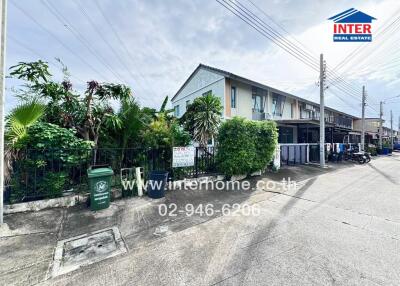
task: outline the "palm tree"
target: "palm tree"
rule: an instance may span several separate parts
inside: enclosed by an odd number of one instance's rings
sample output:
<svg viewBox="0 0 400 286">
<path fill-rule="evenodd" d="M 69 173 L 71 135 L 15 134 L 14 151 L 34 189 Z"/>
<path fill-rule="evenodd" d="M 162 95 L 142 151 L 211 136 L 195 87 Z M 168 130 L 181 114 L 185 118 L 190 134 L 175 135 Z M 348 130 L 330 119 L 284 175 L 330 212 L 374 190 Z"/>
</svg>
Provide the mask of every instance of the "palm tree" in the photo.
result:
<svg viewBox="0 0 400 286">
<path fill-rule="evenodd" d="M 131 99 L 122 101 L 121 107 L 118 116 L 121 121 L 120 137 L 121 139 L 122 154 L 124 154 L 124 150 L 127 148 L 129 141 L 135 138 L 137 139 L 141 130 L 144 125 L 144 121 L 143 121 L 141 109 L 139 105 L 134 98 L 129 98 Z"/>
<path fill-rule="evenodd" d="M 21 104 L 13 109 L 7 117 L 5 139 L 6 137 L 5 152 L 4 156 L 5 168 L 5 175 L 4 173 L 5 181 L 9 182 L 12 169 L 12 161 L 18 158 L 18 143 L 27 136 L 27 131 L 29 127 L 33 125 L 44 115 L 46 107 L 45 105 L 34 100 L 32 101 Z"/>
<path fill-rule="evenodd" d="M 44 115 L 46 107 L 45 105 L 41 103 L 34 100 L 35 101 L 28 102 L 21 104 L 13 109 L 7 118 L 7 125 L 6 140 L 14 146 L 22 139 L 26 136 L 28 127 L 32 126 L 34 124 Z"/>
<path fill-rule="evenodd" d="M 195 141 L 199 142 L 200 146 L 206 147 L 208 140 L 212 139 L 217 134 L 219 125 L 221 120 L 222 110 L 222 106 L 219 98 L 213 95 L 207 95 L 196 99 L 193 103 L 195 105 L 193 117 L 193 136 Z"/>
</svg>

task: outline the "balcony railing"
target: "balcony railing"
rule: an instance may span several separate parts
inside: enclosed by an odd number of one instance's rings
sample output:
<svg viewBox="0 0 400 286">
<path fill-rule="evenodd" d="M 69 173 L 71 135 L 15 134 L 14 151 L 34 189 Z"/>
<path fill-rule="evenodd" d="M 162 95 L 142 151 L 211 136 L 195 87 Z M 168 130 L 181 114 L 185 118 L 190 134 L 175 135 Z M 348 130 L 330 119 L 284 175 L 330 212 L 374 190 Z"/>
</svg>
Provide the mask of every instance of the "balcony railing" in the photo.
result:
<svg viewBox="0 0 400 286">
<path fill-rule="evenodd" d="M 335 126 L 352 129 L 352 119 L 338 116 L 325 116 L 325 122 L 327 123 L 334 124 Z M 319 121 L 320 119 L 320 115 L 315 113 L 309 114 L 300 113 L 300 119 L 306 119 Z"/>
<path fill-rule="evenodd" d="M 334 123 L 336 126 L 351 129 L 352 127 L 352 120 L 351 118 L 347 118 L 338 116 L 339 117 L 335 117 L 335 119 Z"/>
<path fill-rule="evenodd" d="M 263 112 L 257 111 L 253 109 L 252 114 L 252 120 L 265 120 L 266 118 L 265 112 Z"/>
</svg>

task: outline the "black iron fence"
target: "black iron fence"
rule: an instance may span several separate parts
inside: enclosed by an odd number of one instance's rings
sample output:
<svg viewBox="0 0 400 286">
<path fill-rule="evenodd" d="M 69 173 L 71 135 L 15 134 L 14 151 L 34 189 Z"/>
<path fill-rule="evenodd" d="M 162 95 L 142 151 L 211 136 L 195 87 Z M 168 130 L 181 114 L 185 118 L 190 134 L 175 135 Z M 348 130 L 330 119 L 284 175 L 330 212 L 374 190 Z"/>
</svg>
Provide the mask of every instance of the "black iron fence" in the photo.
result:
<svg viewBox="0 0 400 286">
<path fill-rule="evenodd" d="M 121 169 L 138 167 L 142 167 L 146 178 L 152 170 L 164 170 L 169 172 L 169 179 L 173 180 L 197 176 L 215 171 L 215 151 L 213 147 L 205 148 L 196 147 L 195 151 L 194 166 L 182 168 L 172 168 L 172 148 L 149 149 L 141 148 L 131 148 L 125 149 L 117 148 L 81 149 L 26 149 L 19 152 L 11 163 L 11 169 L 7 181 L 4 199 L 8 203 L 20 202 L 59 197 L 71 193 L 88 193 L 87 169 L 92 166 L 110 166 L 114 172 L 112 183 L 114 187 L 119 187 L 121 182 L 120 174 Z"/>
</svg>

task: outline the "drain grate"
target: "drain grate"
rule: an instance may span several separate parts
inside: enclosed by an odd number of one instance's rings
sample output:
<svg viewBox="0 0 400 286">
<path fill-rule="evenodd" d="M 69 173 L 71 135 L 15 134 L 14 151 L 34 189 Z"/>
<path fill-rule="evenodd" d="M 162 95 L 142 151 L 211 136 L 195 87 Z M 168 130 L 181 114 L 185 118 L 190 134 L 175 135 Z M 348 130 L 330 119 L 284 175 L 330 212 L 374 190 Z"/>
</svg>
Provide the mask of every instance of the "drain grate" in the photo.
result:
<svg viewBox="0 0 400 286">
<path fill-rule="evenodd" d="M 127 249 L 122 239 L 119 231 L 117 227 L 113 227 L 82 235 L 64 240 L 58 242 L 56 247 L 51 275 L 53 277 L 75 270 L 83 266 L 92 264 L 117 255 L 127 252 Z"/>
</svg>

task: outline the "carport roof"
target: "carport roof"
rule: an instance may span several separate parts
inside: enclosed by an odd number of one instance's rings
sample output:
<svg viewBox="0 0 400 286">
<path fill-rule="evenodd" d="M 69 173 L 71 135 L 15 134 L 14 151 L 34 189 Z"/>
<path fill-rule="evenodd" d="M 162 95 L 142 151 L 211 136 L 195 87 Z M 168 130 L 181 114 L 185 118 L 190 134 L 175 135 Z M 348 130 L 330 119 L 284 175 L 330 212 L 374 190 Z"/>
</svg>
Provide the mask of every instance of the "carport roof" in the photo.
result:
<svg viewBox="0 0 400 286">
<path fill-rule="evenodd" d="M 276 119 L 278 120 L 274 120 L 275 122 L 283 124 L 310 124 L 319 126 L 320 125 L 318 120 L 308 119 L 288 119 L 282 120 Z M 331 123 L 325 122 L 325 126 L 329 127 L 333 127 L 334 125 Z"/>
</svg>

